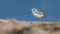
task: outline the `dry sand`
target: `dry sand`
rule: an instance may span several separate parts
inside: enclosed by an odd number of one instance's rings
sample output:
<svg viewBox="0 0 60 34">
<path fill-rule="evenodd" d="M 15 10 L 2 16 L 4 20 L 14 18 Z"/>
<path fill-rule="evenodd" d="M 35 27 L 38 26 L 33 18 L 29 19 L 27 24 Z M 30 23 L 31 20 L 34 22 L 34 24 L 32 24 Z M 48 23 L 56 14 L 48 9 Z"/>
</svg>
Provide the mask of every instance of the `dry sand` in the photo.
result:
<svg viewBox="0 0 60 34">
<path fill-rule="evenodd" d="M 14 19 L 0 19 L 0 34 L 60 34 L 60 22 L 34 22 L 28 21 L 30 22 L 26 21 L 21 21 Z"/>
</svg>

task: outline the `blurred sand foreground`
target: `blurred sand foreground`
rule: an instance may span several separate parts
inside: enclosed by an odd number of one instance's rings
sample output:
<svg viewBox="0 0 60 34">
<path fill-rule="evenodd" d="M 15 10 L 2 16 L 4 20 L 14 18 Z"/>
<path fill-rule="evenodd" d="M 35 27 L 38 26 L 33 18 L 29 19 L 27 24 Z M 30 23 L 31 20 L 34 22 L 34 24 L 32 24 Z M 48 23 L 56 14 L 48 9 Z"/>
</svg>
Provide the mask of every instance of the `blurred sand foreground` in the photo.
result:
<svg viewBox="0 0 60 34">
<path fill-rule="evenodd" d="M 19 21 L 15 19 L 0 19 L 0 34 L 60 34 L 60 22 L 33 22 L 23 21 Z"/>
</svg>

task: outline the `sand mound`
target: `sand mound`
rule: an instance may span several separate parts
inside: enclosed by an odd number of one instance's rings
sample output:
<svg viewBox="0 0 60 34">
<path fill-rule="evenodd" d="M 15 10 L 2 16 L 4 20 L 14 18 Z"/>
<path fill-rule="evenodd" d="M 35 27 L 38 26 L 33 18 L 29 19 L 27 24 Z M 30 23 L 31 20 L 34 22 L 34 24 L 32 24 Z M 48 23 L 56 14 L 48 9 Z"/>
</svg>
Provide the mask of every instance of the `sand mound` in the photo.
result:
<svg viewBox="0 0 60 34">
<path fill-rule="evenodd" d="M 14 19 L 0 19 L 0 34 L 60 34 L 60 22 L 32 22 L 28 21 L 30 22 L 26 21 L 21 21 Z"/>
</svg>

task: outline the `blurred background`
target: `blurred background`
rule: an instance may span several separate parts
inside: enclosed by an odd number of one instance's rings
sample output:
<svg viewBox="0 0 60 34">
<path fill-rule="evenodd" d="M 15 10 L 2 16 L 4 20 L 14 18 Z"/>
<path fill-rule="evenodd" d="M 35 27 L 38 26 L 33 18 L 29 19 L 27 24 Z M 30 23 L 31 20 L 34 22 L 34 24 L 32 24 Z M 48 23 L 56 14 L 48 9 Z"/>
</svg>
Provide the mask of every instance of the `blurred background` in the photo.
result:
<svg viewBox="0 0 60 34">
<path fill-rule="evenodd" d="M 33 8 L 37 8 L 38 10 L 43 12 L 44 13 L 44 17 L 41 18 L 41 21 L 56 22 L 59 22 L 60 20 L 60 0 L 0 0 L 0 19 L 10 18 L 14 18 L 20 20 L 32 21 L 36 21 L 36 19 L 32 14 L 31 8 L 32 9 Z"/>
</svg>

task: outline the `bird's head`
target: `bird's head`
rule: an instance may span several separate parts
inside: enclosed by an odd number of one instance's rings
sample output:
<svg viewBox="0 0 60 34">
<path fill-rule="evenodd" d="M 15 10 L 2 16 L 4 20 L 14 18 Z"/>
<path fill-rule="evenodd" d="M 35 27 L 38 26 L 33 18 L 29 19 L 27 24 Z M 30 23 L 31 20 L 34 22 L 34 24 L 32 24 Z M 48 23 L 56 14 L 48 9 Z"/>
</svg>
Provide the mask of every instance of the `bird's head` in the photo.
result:
<svg viewBox="0 0 60 34">
<path fill-rule="evenodd" d="M 32 8 L 31 10 L 36 12 L 38 10 L 36 8 Z"/>
</svg>

